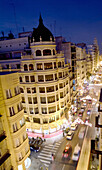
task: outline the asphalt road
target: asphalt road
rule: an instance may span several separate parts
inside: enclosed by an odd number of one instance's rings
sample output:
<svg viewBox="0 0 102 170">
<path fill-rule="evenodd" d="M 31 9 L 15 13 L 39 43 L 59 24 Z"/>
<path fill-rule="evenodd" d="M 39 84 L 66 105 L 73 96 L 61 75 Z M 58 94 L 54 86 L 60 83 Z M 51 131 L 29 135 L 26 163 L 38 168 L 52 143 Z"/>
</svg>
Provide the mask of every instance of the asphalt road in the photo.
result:
<svg viewBox="0 0 102 170">
<path fill-rule="evenodd" d="M 74 150 L 74 148 L 77 144 L 78 142 L 81 147 L 82 147 L 83 139 L 79 139 L 78 137 L 78 133 L 79 133 L 81 127 L 84 126 L 86 127 L 86 136 L 85 136 L 86 138 L 95 139 L 95 137 L 96 133 L 95 135 L 96 128 L 94 127 L 95 125 L 95 117 L 97 114 L 96 105 L 93 105 L 92 108 L 90 104 L 88 105 L 87 105 L 84 113 L 83 116 L 82 120 L 86 120 L 85 119 L 87 115 L 87 110 L 90 109 L 91 109 L 90 122 L 91 124 L 92 122 L 92 127 L 91 127 L 84 125 L 78 125 L 78 126 L 77 130 L 76 130 L 72 140 L 70 141 L 65 138 L 67 137 L 64 137 L 63 141 L 57 151 L 55 155 L 55 159 L 53 163 L 51 164 L 50 165 L 48 169 L 51 170 L 75 170 L 77 165 L 77 162 L 73 162 L 71 158 Z M 62 154 L 65 147 L 67 143 L 70 143 L 72 147 L 72 153 L 70 158 L 68 159 L 64 159 L 63 161 L 62 156 Z M 99 92 L 100 87 L 97 87 L 96 85 L 96 89 L 94 85 L 90 86 L 93 87 L 95 92 L 94 94 L 93 89 L 89 91 L 89 95 L 90 93 L 91 97 L 93 97 L 97 99 L 98 97 L 96 96 L 96 92 Z M 40 153 L 40 152 L 38 153 L 32 153 L 32 156 L 36 157 L 38 160 L 38 157 Z"/>
</svg>

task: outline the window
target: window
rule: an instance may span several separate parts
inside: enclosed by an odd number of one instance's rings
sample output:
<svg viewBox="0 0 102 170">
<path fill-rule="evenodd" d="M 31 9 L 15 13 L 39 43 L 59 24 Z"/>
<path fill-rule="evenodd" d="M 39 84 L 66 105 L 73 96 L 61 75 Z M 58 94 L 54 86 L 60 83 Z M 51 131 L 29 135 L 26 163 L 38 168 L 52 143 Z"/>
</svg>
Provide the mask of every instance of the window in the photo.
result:
<svg viewBox="0 0 102 170">
<path fill-rule="evenodd" d="M 51 97 L 47 97 L 48 103 L 52 103 L 55 102 L 55 96 L 49 96 Z"/>
<path fill-rule="evenodd" d="M 44 68 L 45 70 L 50 69 L 54 68 L 52 67 L 52 63 L 44 63 Z"/>
<path fill-rule="evenodd" d="M 29 70 L 34 70 L 33 65 L 34 64 L 30 64 L 29 66 Z"/>
<path fill-rule="evenodd" d="M 46 103 L 46 97 L 41 97 L 41 103 L 44 104 Z"/>
<path fill-rule="evenodd" d="M 61 62 L 58 62 L 58 68 L 61 67 Z"/>
<path fill-rule="evenodd" d="M 34 114 L 34 112 L 33 108 L 29 108 L 30 114 Z"/>
<path fill-rule="evenodd" d="M 16 64 L 18 70 L 19 68 L 20 70 L 20 64 Z"/>
<path fill-rule="evenodd" d="M 36 104 L 37 104 L 37 97 L 33 97 L 33 103 Z"/>
<path fill-rule="evenodd" d="M 22 97 L 22 103 L 25 103 L 25 99 L 26 98 Z"/>
<path fill-rule="evenodd" d="M 8 99 L 12 97 L 11 92 L 11 90 L 9 89 L 7 90 L 6 91 L 6 98 Z"/>
<path fill-rule="evenodd" d="M 47 124 L 48 122 L 48 120 L 47 119 L 43 119 L 43 124 Z"/>
<path fill-rule="evenodd" d="M 24 93 L 24 89 L 22 88 L 20 88 L 20 92 L 23 93 Z"/>
<path fill-rule="evenodd" d="M 50 86 L 52 87 L 47 87 L 47 92 L 53 92 L 54 90 L 54 86 Z"/>
<path fill-rule="evenodd" d="M 41 51 L 39 50 L 36 51 L 36 56 L 41 56 Z"/>
<path fill-rule="evenodd" d="M 32 93 L 36 93 L 36 88 L 34 88 L 36 87 L 32 88 Z"/>
<path fill-rule="evenodd" d="M 46 56 L 51 55 L 51 50 L 47 49 L 46 49 L 44 50 L 43 51 L 43 56 Z"/>
<path fill-rule="evenodd" d="M 15 114 L 14 107 L 10 107 L 9 110 L 10 116 L 16 115 Z"/>
<path fill-rule="evenodd" d="M 18 130 L 16 122 L 14 125 L 13 123 L 13 132 L 16 132 Z"/>
<path fill-rule="evenodd" d="M 41 124 L 40 123 L 40 119 L 38 118 L 33 118 L 33 122 Z"/>
<path fill-rule="evenodd" d="M 55 74 L 55 80 L 57 80 L 57 74 Z"/>
<path fill-rule="evenodd" d="M 61 98 L 65 97 L 63 96 L 63 92 L 60 93 L 60 98 Z"/>
<path fill-rule="evenodd" d="M 56 96 L 56 101 L 58 101 L 59 100 L 58 93 Z"/>
<path fill-rule="evenodd" d="M 59 76 L 59 78 L 62 78 L 62 73 L 60 71 Z"/>
<path fill-rule="evenodd" d="M 24 116 L 20 121 L 21 128 L 25 123 L 25 121 Z"/>
<path fill-rule="evenodd" d="M 24 71 L 28 71 L 28 67 L 25 63 L 24 67 Z"/>
<path fill-rule="evenodd" d="M 35 82 L 35 77 L 34 76 L 30 76 L 31 82 Z"/>
<path fill-rule="evenodd" d="M 22 77 L 19 77 L 19 81 L 22 82 Z"/>
<path fill-rule="evenodd" d="M 18 113 L 20 111 L 21 111 L 23 107 L 22 108 L 22 103 L 21 103 L 17 104 Z"/>
<path fill-rule="evenodd" d="M 42 108 L 42 114 L 47 114 L 47 108 Z"/>
<path fill-rule="evenodd" d="M 37 70 L 43 70 L 42 63 L 38 63 L 40 64 L 37 64 Z"/>
<path fill-rule="evenodd" d="M 56 112 L 56 107 L 50 107 L 48 108 L 49 112 L 49 113 L 53 113 Z"/>
<path fill-rule="evenodd" d="M 40 87 L 39 90 L 40 93 L 45 93 L 45 88 L 44 87 Z"/>
<path fill-rule="evenodd" d="M 54 68 L 56 68 L 56 62 L 54 62 Z"/>
<path fill-rule="evenodd" d="M 25 76 L 25 81 L 28 82 L 29 82 L 29 76 Z"/>
<path fill-rule="evenodd" d="M 15 94 L 16 95 L 20 94 L 20 90 L 18 86 L 14 88 Z"/>
<path fill-rule="evenodd" d="M 55 55 L 55 50 L 53 48 L 53 55 Z"/>
<path fill-rule="evenodd" d="M 39 75 L 38 78 L 38 82 L 44 82 L 44 76 L 43 75 Z"/>
<path fill-rule="evenodd" d="M 31 93 L 31 89 L 29 88 L 27 88 L 27 93 Z"/>
<path fill-rule="evenodd" d="M 53 79 L 53 74 L 49 75 L 45 75 L 45 81 L 52 81 Z"/>
<path fill-rule="evenodd" d="M 35 108 L 35 114 L 39 114 L 38 108 L 39 107 Z"/>
<path fill-rule="evenodd" d="M 32 104 L 32 98 L 30 97 L 28 97 L 28 103 L 31 104 Z"/>
</svg>

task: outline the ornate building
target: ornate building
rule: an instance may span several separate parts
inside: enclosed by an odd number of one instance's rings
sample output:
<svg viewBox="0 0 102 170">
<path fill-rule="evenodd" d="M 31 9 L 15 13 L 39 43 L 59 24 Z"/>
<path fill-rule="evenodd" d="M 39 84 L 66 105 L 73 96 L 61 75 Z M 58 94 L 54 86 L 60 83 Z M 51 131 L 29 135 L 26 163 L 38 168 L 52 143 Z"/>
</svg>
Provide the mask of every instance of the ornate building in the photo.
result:
<svg viewBox="0 0 102 170">
<path fill-rule="evenodd" d="M 22 95 L 22 102 L 24 109 L 25 114 L 24 114 L 26 122 L 27 130 L 29 131 L 33 131 L 38 133 L 42 133 L 46 134 L 51 133 L 58 130 L 62 128 L 64 123 L 65 118 L 65 114 L 64 110 L 69 107 L 70 101 L 70 92 L 69 83 L 70 69 L 68 65 L 64 61 L 64 57 L 62 53 L 58 54 L 56 52 L 56 47 L 52 33 L 44 26 L 42 18 L 40 16 L 38 28 L 34 29 L 32 34 L 30 46 L 31 50 L 31 55 L 27 55 L 23 53 L 21 59 L 21 71 L 19 74 L 20 83 L 20 87 Z"/>
</svg>

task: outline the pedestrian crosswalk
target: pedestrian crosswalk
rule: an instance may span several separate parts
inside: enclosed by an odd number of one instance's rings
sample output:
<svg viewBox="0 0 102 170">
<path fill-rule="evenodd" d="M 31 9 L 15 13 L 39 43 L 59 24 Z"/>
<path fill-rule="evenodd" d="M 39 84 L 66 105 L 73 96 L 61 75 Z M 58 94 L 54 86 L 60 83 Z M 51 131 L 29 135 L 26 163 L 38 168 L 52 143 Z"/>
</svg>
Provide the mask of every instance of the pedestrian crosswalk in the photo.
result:
<svg viewBox="0 0 102 170">
<path fill-rule="evenodd" d="M 49 144 L 45 146 L 44 147 L 38 156 L 38 157 L 43 164 L 47 167 L 49 167 L 50 164 L 52 160 L 52 153 L 55 155 L 61 143 L 62 142 L 54 142 L 53 144 Z"/>
</svg>

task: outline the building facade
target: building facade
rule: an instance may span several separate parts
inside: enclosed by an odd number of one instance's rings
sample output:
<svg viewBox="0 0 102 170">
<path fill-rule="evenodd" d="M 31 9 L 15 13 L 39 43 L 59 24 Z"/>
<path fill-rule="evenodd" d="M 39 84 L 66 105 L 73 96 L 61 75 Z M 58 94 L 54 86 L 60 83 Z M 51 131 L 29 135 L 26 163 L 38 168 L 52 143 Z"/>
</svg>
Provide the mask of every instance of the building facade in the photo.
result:
<svg viewBox="0 0 102 170">
<path fill-rule="evenodd" d="M 28 157 L 30 154 L 29 144 L 28 141 L 28 137 L 26 133 L 26 126 L 24 116 L 24 112 L 23 107 L 21 101 L 21 96 L 19 86 L 19 80 L 18 73 L 2 72 L 0 74 L 0 113 L 2 116 L 2 125 L 5 132 L 7 144 L 7 149 L 8 147 L 9 152 L 7 151 L 10 154 L 12 169 L 17 170 L 23 170 L 27 168 L 27 162 L 29 162 L 29 158 Z M 4 148 L 1 149 L 6 151 L 6 149 L 6 148 L 4 145 Z M 8 165 L 9 167 L 10 165 L 10 160 Z M 1 141 L 0 144 L 1 146 Z M 5 169 L 7 168 L 6 166 Z M 1 129 L 1 125 L 0 127 Z"/>
</svg>

